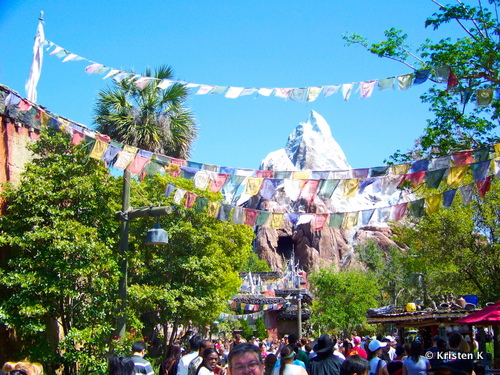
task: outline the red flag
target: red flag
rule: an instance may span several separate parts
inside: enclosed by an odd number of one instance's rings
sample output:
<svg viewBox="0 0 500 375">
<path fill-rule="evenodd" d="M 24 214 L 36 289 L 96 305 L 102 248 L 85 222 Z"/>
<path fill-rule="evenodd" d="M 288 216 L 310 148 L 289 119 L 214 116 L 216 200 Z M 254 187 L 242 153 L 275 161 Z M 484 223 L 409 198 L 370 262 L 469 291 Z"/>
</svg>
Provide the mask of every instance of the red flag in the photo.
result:
<svg viewBox="0 0 500 375">
<path fill-rule="evenodd" d="M 489 176 L 484 180 L 476 183 L 479 194 L 481 198 L 484 198 L 486 194 L 490 189 L 491 185 L 491 176 Z"/>
</svg>

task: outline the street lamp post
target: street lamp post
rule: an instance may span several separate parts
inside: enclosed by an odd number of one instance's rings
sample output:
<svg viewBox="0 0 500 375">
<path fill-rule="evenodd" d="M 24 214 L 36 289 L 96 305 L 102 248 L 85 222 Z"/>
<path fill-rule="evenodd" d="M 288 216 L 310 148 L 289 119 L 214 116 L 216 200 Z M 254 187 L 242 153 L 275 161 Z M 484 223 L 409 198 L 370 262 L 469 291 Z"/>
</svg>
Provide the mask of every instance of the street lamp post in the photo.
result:
<svg viewBox="0 0 500 375">
<path fill-rule="evenodd" d="M 121 221 L 120 230 L 120 246 L 119 250 L 120 262 L 120 277 L 118 287 L 117 322 L 117 329 L 116 333 L 118 337 L 125 338 L 127 316 L 126 312 L 127 298 L 128 259 L 127 258 L 129 235 L 129 221 L 135 218 L 144 217 L 157 217 L 167 215 L 171 213 L 171 206 L 161 207 L 145 207 L 133 209 L 130 206 L 130 179 L 131 175 L 129 171 L 125 170 L 123 176 L 122 211 L 116 213 L 115 217 Z M 159 236 L 168 242 L 165 230 L 163 236 Z M 161 244 L 167 242 L 150 242 L 150 244 Z M 155 230 L 159 230 L 158 222 Z"/>
<path fill-rule="evenodd" d="M 297 298 L 298 314 L 297 318 L 298 324 L 298 334 L 299 340 L 302 336 L 302 302 L 303 296 L 300 292 L 296 297 Z"/>
</svg>

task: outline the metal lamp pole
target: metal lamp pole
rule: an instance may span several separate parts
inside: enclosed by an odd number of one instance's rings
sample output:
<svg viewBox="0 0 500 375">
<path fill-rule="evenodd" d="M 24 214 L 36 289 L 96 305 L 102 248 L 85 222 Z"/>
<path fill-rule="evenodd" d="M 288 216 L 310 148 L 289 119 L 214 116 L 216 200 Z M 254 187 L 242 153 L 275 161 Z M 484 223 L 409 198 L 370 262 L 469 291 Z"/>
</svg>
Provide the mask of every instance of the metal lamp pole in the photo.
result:
<svg viewBox="0 0 500 375">
<path fill-rule="evenodd" d="M 302 336 L 302 302 L 303 295 L 299 293 L 297 296 L 298 304 L 298 314 L 297 318 L 298 322 L 298 334 L 299 340 Z"/>
</svg>

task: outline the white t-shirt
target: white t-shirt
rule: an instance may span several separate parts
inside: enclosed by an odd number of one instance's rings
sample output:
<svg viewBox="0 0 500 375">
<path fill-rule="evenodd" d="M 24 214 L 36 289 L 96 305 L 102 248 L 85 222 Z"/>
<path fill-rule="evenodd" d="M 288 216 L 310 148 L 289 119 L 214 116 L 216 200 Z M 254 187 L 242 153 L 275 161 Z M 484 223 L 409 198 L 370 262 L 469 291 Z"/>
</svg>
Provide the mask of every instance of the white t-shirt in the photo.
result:
<svg viewBox="0 0 500 375">
<path fill-rule="evenodd" d="M 194 358 L 198 356 L 198 352 L 194 351 L 194 352 L 189 353 L 181 357 L 180 362 L 179 360 L 177 375 L 187 375 L 188 373 L 188 368 L 190 363 Z"/>
<path fill-rule="evenodd" d="M 304 368 L 298 365 L 291 364 L 287 364 L 285 367 L 285 369 L 283 375 L 300 375 L 304 373 L 305 372 Z M 280 372 L 279 366 L 278 368 L 274 368 L 273 373 L 273 375 L 279 375 L 279 370 Z"/>
</svg>

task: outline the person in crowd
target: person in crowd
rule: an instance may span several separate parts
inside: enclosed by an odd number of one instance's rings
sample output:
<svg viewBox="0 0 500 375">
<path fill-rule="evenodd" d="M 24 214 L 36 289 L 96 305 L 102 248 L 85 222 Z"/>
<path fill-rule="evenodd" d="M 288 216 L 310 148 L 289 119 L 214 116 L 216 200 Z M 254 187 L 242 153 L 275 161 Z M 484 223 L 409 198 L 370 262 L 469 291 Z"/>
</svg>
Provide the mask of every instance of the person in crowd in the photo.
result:
<svg viewBox="0 0 500 375">
<path fill-rule="evenodd" d="M 177 375 L 188 375 L 189 365 L 194 358 L 198 356 L 198 352 L 201 344 L 202 339 L 200 335 L 193 335 L 189 340 L 189 351 L 183 356 L 181 358 L 179 362 L 178 367 Z"/>
<path fill-rule="evenodd" d="M 379 357 L 381 357 L 383 348 L 388 345 L 385 341 L 384 343 L 376 339 L 370 341 L 368 345 L 368 358 L 370 365 L 370 373 L 376 375 L 388 375 L 387 362 Z"/>
<path fill-rule="evenodd" d="M 395 357 L 392 361 L 387 364 L 388 374 L 391 375 L 401 375 L 402 373 L 403 361 L 405 353 L 404 347 L 401 345 L 397 345 L 395 349 Z"/>
<path fill-rule="evenodd" d="M 288 340 L 289 346 L 291 346 L 294 350 L 296 354 L 296 359 L 297 359 L 303 362 L 306 367 L 306 369 L 309 362 L 308 354 L 304 351 L 300 349 L 298 341 L 298 337 L 297 335 L 292 333 L 288 336 Z"/>
<path fill-rule="evenodd" d="M 354 336 L 352 340 L 354 345 L 353 345 L 352 349 L 347 352 L 347 356 L 356 355 L 358 355 L 366 359 L 367 358 L 367 354 L 365 350 L 361 347 L 361 341 L 362 343 L 360 336 Z"/>
<path fill-rule="evenodd" d="M 204 339 L 200 341 L 200 346 L 198 352 L 198 356 L 194 357 L 189 364 L 188 369 L 188 375 L 195 375 L 196 372 L 199 366 L 202 364 L 203 360 L 203 355 L 204 351 L 208 349 L 213 348 L 213 344 L 210 340 Z"/>
<path fill-rule="evenodd" d="M 224 345 L 220 345 L 217 349 L 219 356 L 219 366 L 224 367 L 226 367 L 227 363 L 227 356 Z"/>
<path fill-rule="evenodd" d="M 202 354 L 202 361 L 196 370 L 195 375 L 224 375 L 226 370 L 219 366 L 218 367 L 219 358 L 219 354 L 215 348 L 211 347 L 204 350 Z"/>
<path fill-rule="evenodd" d="M 342 364 L 340 368 L 340 375 L 367 375 L 369 368 L 370 368 L 369 363 L 367 360 L 359 355 L 349 355 L 346 359 Z"/>
<path fill-rule="evenodd" d="M 422 356 L 422 346 L 421 342 L 415 341 L 411 343 L 410 356 L 409 356 L 403 360 L 403 364 L 402 375 L 426 375 L 428 370 L 431 368 L 429 360 Z"/>
<path fill-rule="evenodd" d="M 276 355 L 271 353 L 266 356 L 264 360 L 264 365 L 265 369 L 264 371 L 264 375 L 272 375 L 273 373 L 274 368 L 277 361 L 277 357 Z"/>
<path fill-rule="evenodd" d="M 153 375 L 154 373 L 151 365 L 149 361 L 145 360 L 144 358 L 146 354 L 146 345 L 144 341 L 137 341 L 132 344 L 132 354 L 130 358 L 134 363 L 135 371 L 136 375 L 141 374 Z"/>
<path fill-rule="evenodd" d="M 253 345 L 248 343 L 242 343 L 233 347 L 228 356 L 228 365 L 231 375 L 264 375 L 264 363 L 263 365 L 259 349 Z"/>
<path fill-rule="evenodd" d="M 281 362 L 278 368 L 274 367 L 273 375 L 307 375 L 307 371 L 301 366 L 293 364 L 294 358 L 295 360 L 296 353 L 291 345 L 287 345 L 281 350 L 280 355 Z"/>
<path fill-rule="evenodd" d="M 380 358 L 388 363 L 392 360 L 393 356 L 391 359 L 391 348 L 390 343 L 391 341 L 389 337 L 385 337 L 380 340 L 380 341 L 386 344 L 386 346 L 382 348 L 382 356 L 381 354 Z"/>
<path fill-rule="evenodd" d="M 267 345 L 265 343 L 261 342 L 259 345 L 259 349 L 261 352 L 262 358 L 266 358 L 268 354 L 267 351 Z"/>
<path fill-rule="evenodd" d="M 135 366 L 134 362 L 131 357 L 125 357 L 121 356 L 111 355 L 108 360 L 108 375 L 135 375 Z"/>
<path fill-rule="evenodd" d="M 173 345 L 169 345 L 167 349 L 167 354 L 166 359 L 162 361 L 159 371 L 159 375 L 176 375 L 178 371 L 179 362 L 181 358 L 181 350 L 180 346 Z"/>
<path fill-rule="evenodd" d="M 343 341 L 340 350 L 344 357 L 347 357 L 349 352 L 352 350 L 353 346 L 352 342 L 350 340 L 346 339 L 344 340 Z"/>
<path fill-rule="evenodd" d="M 43 369 L 43 365 L 41 363 L 37 362 L 33 362 L 31 363 L 35 370 L 35 375 L 43 375 L 44 371 Z"/>
<path fill-rule="evenodd" d="M 318 338 L 317 343 L 313 348 L 313 350 L 316 356 L 310 359 L 307 371 L 309 375 L 339 375 L 341 366 L 344 361 L 337 356 L 333 355 L 334 348 L 336 341 L 332 340 L 329 335 L 323 334 Z"/>
<path fill-rule="evenodd" d="M 233 333 L 233 340 L 230 345 L 230 350 L 235 346 L 245 341 L 239 333 L 235 333 L 234 335 Z"/>
</svg>

